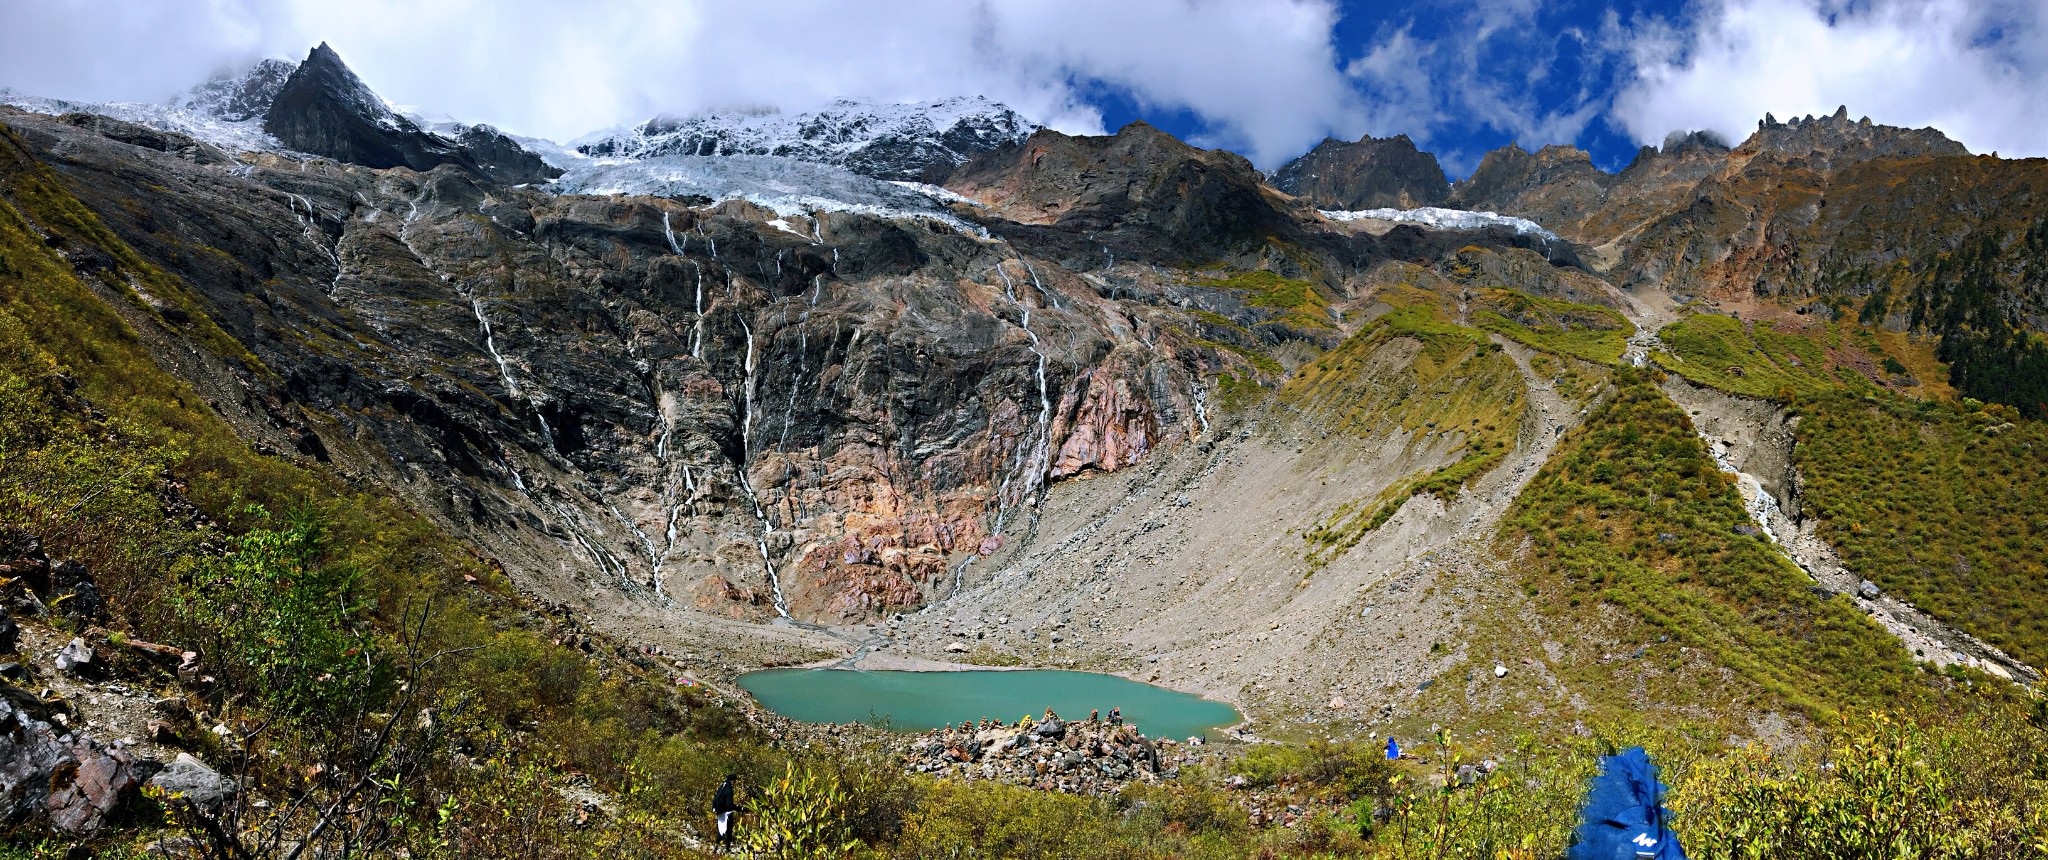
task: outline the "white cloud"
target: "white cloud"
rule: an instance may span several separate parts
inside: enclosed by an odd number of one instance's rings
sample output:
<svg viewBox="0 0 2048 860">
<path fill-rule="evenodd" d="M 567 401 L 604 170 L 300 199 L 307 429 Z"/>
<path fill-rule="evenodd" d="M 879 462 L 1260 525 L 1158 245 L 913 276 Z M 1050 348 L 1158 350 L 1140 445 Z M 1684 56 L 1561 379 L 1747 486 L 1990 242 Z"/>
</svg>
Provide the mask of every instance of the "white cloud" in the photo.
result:
<svg viewBox="0 0 2048 860">
<path fill-rule="evenodd" d="M 1642 143 L 1657 143 L 1673 130 L 1711 129 L 1738 141 L 1750 135 L 1766 111 L 1781 117 L 1831 114 L 1839 104 L 1881 123 L 1910 127 L 1933 126 L 1978 152 L 1995 150 L 2006 156 L 2048 155 L 2048 9 L 2035 0 L 1860 0 L 1724 0 L 1699 8 L 1687 32 L 1652 27 L 1639 32 L 1634 45 L 1636 76 L 1616 98 L 1614 114 L 1629 134 Z"/>
<path fill-rule="evenodd" d="M 40 95 L 101 100 L 161 100 L 216 71 L 266 55 L 299 60 L 312 45 L 327 40 L 377 92 L 396 103 L 561 140 L 651 116 L 742 105 L 804 110 L 844 96 L 909 102 L 953 95 L 987 95 L 1064 131 L 1100 134 L 1101 114 L 1082 97 L 1091 86 L 1120 87 L 1147 108 L 1190 111 L 1208 126 L 1200 142 L 1239 148 L 1267 168 L 1304 150 L 1326 132 L 1359 133 L 1373 120 L 1338 69 L 1331 36 L 1337 12 L 1330 0 L 891 0 L 885 3 L 802 2 L 742 3 L 642 0 L 573 4 L 525 0 L 289 0 L 210 0 L 197 6 L 143 0 L 0 3 L 0 84 Z"/>
</svg>

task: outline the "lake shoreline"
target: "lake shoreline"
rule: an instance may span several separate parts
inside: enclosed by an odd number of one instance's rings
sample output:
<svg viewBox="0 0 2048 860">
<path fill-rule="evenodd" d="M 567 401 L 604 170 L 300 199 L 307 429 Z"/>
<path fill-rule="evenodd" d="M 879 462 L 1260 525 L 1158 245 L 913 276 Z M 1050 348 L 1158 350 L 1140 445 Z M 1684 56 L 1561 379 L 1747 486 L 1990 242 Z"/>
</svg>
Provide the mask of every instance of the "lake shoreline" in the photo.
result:
<svg viewBox="0 0 2048 860">
<path fill-rule="evenodd" d="M 737 685 L 766 710 L 795 721 L 816 724 L 885 721 L 900 731 L 917 731 L 992 718 L 1010 720 L 1012 714 L 1037 714 L 1051 707 L 1071 716 L 1122 707 L 1126 718 L 1142 727 L 1157 726 L 1159 736 L 1179 738 L 1242 726 L 1247 720 L 1234 703 L 1219 701 L 1109 673 L 1023 667 L 986 667 L 936 661 L 898 658 L 855 662 L 860 671 L 828 671 L 846 666 L 841 660 L 749 672 L 736 679 Z M 998 671 L 1017 680 L 994 680 Z"/>
</svg>

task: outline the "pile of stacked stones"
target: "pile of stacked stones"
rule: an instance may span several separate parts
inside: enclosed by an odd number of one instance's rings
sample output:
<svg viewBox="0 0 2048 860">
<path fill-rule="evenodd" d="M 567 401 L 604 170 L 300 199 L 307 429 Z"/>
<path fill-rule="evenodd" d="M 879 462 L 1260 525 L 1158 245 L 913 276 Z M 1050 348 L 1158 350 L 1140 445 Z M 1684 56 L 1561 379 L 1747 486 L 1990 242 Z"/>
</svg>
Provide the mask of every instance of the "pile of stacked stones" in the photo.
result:
<svg viewBox="0 0 2048 860">
<path fill-rule="evenodd" d="M 1067 722 L 1056 717 L 1038 722 L 1024 720 L 1011 724 L 987 721 L 927 731 L 910 740 L 905 765 L 912 771 L 968 779 L 986 779 L 1043 790 L 1092 795 L 1111 794 L 1133 781 L 1153 782 L 1173 775 L 1187 753 L 1171 739 L 1149 739 L 1134 725 L 1095 720 Z"/>
</svg>

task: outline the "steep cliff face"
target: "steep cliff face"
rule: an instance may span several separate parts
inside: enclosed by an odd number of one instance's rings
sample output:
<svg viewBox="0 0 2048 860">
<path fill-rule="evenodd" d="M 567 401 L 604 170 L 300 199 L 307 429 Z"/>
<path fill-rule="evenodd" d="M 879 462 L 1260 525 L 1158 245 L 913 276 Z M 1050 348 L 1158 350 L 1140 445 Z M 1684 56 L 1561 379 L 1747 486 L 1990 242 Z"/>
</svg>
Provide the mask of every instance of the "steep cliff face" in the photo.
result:
<svg viewBox="0 0 2048 860">
<path fill-rule="evenodd" d="M 1357 210 L 1383 208 L 1407 209 L 1442 204 L 1450 194 L 1450 185 L 1434 155 L 1419 151 L 1405 134 L 1386 138 L 1363 137 L 1352 143 L 1327 138 L 1309 152 L 1280 168 L 1273 176 L 1273 187 L 1301 198 L 1317 208 L 1329 210 Z"/>
<path fill-rule="evenodd" d="M 1589 154 L 1572 146 L 1547 146 L 1533 153 L 1513 144 L 1488 153 L 1473 174 L 1453 187 L 1447 204 L 1455 208 L 1497 212 L 1531 219 L 1573 241 L 1587 241 L 1578 227 L 1597 210 L 1606 197 L 1615 178 L 1593 166 Z"/>
<path fill-rule="evenodd" d="M 1758 130 L 1731 153 L 1730 161 L 1740 163 L 1765 154 L 1784 162 L 1802 162 L 1811 170 L 1826 171 L 1841 169 L 1859 162 L 1875 159 L 1910 159 L 1928 157 L 1957 157 L 1970 155 L 1968 149 L 1933 128 L 1910 129 L 1873 124 L 1868 117 L 1852 121 L 1844 105 L 1833 114 L 1819 119 L 1810 115 L 1781 123 L 1768 114 L 1758 123 Z"/>
<path fill-rule="evenodd" d="M 1717 298 L 1811 297 L 1830 292 L 1858 300 L 1882 288 L 1892 265 L 1954 251 L 1969 237 L 1989 233 L 2015 239 L 2048 212 L 2048 202 L 2030 190 L 2048 176 L 2048 162 L 1974 156 L 1931 129 L 1912 130 L 1870 125 L 1838 111 L 1834 116 L 1780 123 L 1770 119 L 1679 199 L 1683 203 L 1646 224 L 1629 240 L 1612 275 L 1623 285 L 1661 283 L 1676 293 Z"/>
<path fill-rule="evenodd" d="M 173 101 L 173 106 L 216 117 L 229 122 L 240 122 L 261 118 L 266 114 L 297 67 L 294 63 L 273 59 L 264 59 L 241 73 L 218 76 L 192 89 Z"/>
<path fill-rule="evenodd" d="M 667 199 L 560 196 L 494 184 L 447 164 L 425 174 L 258 156 L 244 175 L 49 120 L 16 114 L 8 123 L 76 181 L 78 191 L 124 238 L 200 289 L 210 313 L 259 357 L 264 368 L 216 369 L 219 384 L 246 391 L 248 421 L 272 426 L 280 448 L 328 459 L 393 486 L 559 597 L 601 588 L 743 617 L 857 618 L 925 602 L 954 588 L 952 568 L 1028 526 L 1048 480 L 1126 468 L 1199 427 L 1207 380 L 1223 369 L 1258 373 L 1236 354 L 1196 342 L 1185 314 L 1165 297 L 1194 295 L 1252 321 L 1259 315 L 1161 272 L 1110 272 L 1124 294 L 1005 243 L 931 221 L 824 212 L 783 216 L 739 201 L 692 208 Z"/>
</svg>

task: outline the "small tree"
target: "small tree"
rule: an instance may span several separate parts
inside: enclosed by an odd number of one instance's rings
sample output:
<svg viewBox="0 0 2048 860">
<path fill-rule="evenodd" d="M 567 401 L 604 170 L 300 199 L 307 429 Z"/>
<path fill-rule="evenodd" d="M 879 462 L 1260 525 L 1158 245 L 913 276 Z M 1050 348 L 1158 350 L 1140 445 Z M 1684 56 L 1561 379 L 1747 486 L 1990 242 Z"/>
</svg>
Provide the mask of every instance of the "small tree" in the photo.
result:
<svg viewBox="0 0 2048 860">
<path fill-rule="evenodd" d="M 739 834 L 741 842 L 752 852 L 760 856 L 806 860 L 810 858 L 838 858 L 848 856 L 859 844 L 852 836 L 849 820 L 850 797 L 834 780 L 789 763 L 782 776 L 772 782 L 749 803 L 755 816 L 751 826 Z"/>
<path fill-rule="evenodd" d="M 355 701 L 364 685 L 376 685 L 386 671 L 375 652 L 373 636 L 363 622 L 364 599 L 356 592 L 362 574 L 354 568 L 327 560 L 325 531 L 314 513 L 300 508 L 289 513 L 273 528 L 267 511 L 250 508 L 261 525 L 233 539 L 227 556 L 195 560 L 186 570 L 186 585 L 178 600 L 180 616 L 212 644 L 208 656 L 236 692 L 257 695 L 274 712 L 309 723 L 321 723 Z"/>
</svg>

